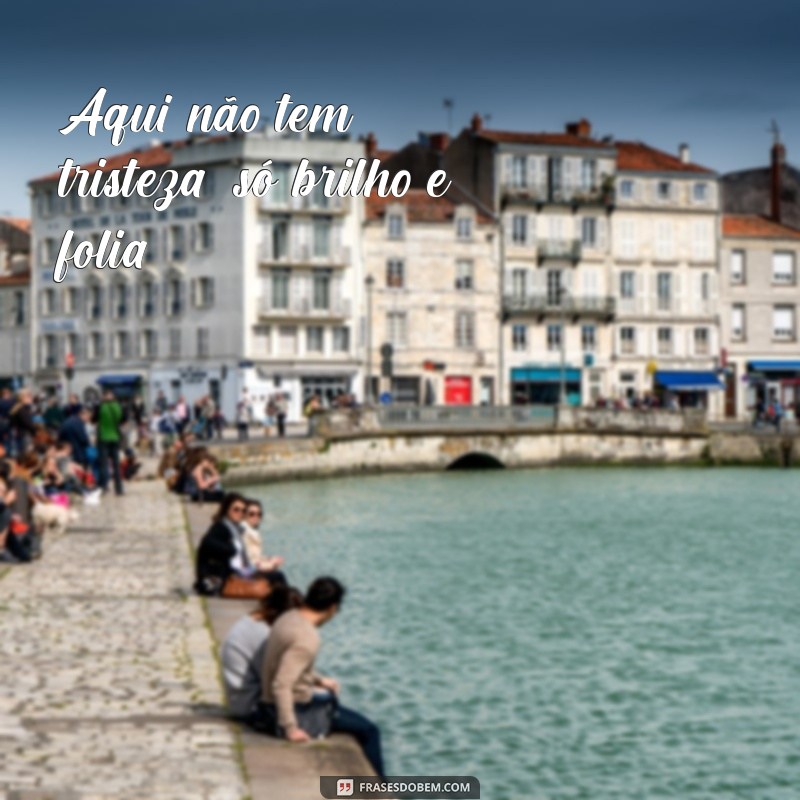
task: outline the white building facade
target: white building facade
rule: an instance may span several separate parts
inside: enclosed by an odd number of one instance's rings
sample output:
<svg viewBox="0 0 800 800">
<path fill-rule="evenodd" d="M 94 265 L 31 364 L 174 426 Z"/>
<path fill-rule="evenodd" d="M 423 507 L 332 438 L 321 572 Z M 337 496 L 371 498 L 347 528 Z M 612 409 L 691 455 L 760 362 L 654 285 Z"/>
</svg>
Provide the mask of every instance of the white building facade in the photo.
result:
<svg viewBox="0 0 800 800">
<path fill-rule="evenodd" d="M 267 400 L 278 391 L 289 398 L 289 420 L 300 418 L 304 400 L 317 390 L 329 395 L 359 389 L 359 361 L 355 332 L 363 278 L 359 242 L 363 203 L 361 199 L 291 198 L 289 186 L 300 158 L 308 158 L 313 166 L 341 167 L 346 159 L 363 156 L 363 145 L 334 137 L 286 137 L 252 133 L 246 136 L 195 138 L 110 158 L 105 171 L 137 157 L 142 167 L 206 170 L 201 198 L 176 198 L 167 210 L 155 211 L 150 200 L 136 197 L 95 200 L 56 196 L 56 175 L 32 181 L 33 289 L 32 324 L 34 346 L 31 369 L 38 384 L 54 389 L 66 389 L 64 370 L 68 353 L 74 357 L 74 377 L 69 388 L 87 396 L 104 386 L 113 386 L 122 394 L 141 391 L 150 403 L 160 390 L 173 402 L 183 395 L 189 403 L 210 394 L 230 419 L 245 389 L 256 418 L 263 417 Z M 143 269 L 69 269 L 63 284 L 52 281 L 53 267 L 63 234 L 69 229 L 97 244 L 103 229 L 125 229 L 126 241 L 147 240 Z M 278 182 L 265 197 L 234 198 L 232 189 L 244 167 L 253 174 L 269 159 Z"/>
</svg>

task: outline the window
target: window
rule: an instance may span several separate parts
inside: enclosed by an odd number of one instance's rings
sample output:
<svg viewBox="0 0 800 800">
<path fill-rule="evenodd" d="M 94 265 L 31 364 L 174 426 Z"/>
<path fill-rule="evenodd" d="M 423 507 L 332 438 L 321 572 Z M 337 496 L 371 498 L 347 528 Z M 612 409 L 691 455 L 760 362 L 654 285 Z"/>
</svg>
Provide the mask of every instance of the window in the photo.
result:
<svg viewBox="0 0 800 800">
<path fill-rule="evenodd" d="M 407 344 L 407 316 L 406 312 L 401 312 L 393 311 L 387 313 L 387 341 L 395 347 L 405 347 Z"/>
<path fill-rule="evenodd" d="M 731 317 L 731 338 L 735 341 L 743 341 L 745 338 L 745 306 L 742 304 L 736 304 L 732 306 Z"/>
<path fill-rule="evenodd" d="M 102 333 L 94 332 L 90 334 L 88 342 L 88 358 L 91 360 L 101 360 L 104 355 L 104 338 Z"/>
<path fill-rule="evenodd" d="M 528 219 L 527 215 L 521 214 L 514 214 L 512 217 L 512 242 L 519 244 L 525 244 L 528 239 Z"/>
<path fill-rule="evenodd" d="M 297 343 L 298 335 L 296 326 L 280 326 L 278 339 L 279 355 L 295 355 L 297 352 Z"/>
<path fill-rule="evenodd" d="M 657 331 L 657 351 L 659 355 L 672 355 L 672 329 L 668 327 L 660 327 Z"/>
<path fill-rule="evenodd" d="M 309 326 L 306 331 L 306 348 L 307 352 L 323 352 L 324 346 L 324 328 L 321 326 Z"/>
<path fill-rule="evenodd" d="M 289 294 L 290 274 L 290 270 L 274 270 L 271 271 L 271 307 L 274 309 L 288 309 L 289 305 Z"/>
<path fill-rule="evenodd" d="M 794 306 L 785 305 L 787 306 L 775 306 L 773 309 L 773 338 L 779 340 L 794 340 L 795 336 L 795 311 Z"/>
<path fill-rule="evenodd" d="M 468 240 L 472 238 L 472 221 L 471 217 L 465 216 L 459 216 L 456 221 L 456 238 L 462 240 Z"/>
<path fill-rule="evenodd" d="M 330 307 L 330 301 L 331 275 L 329 270 L 314 270 L 312 282 L 313 294 L 313 310 L 328 310 Z"/>
<path fill-rule="evenodd" d="M 128 331 L 118 331 L 114 336 L 114 341 L 115 345 L 114 356 L 117 360 L 130 358 L 130 337 Z"/>
<path fill-rule="evenodd" d="M 66 291 L 64 297 L 64 312 L 67 314 L 77 314 L 80 310 L 80 290 L 76 287 L 69 287 Z"/>
<path fill-rule="evenodd" d="M 597 180 L 597 163 L 595 159 L 583 158 L 581 166 L 581 186 L 584 191 L 591 191 L 596 188 Z"/>
<path fill-rule="evenodd" d="M 331 234 L 332 224 L 330 219 L 322 218 L 316 218 L 313 223 L 313 236 L 314 258 L 329 258 L 331 253 Z"/>
<path fill-rule="evenodd" d="M 213 306 L 215 297 L 214 286 L 214 279 L 209 277 L 196 278 L 195 289 L 195 306 L 199 308 L 209 308 Z"/>
<path fill-rule="evenodd" d="M 141 284 L 140 305 L 140 312 L 141 316 L 148 318 L 155 315 L 156 303 L 157 285 L 155 281 L 147 280 Z"/>
<path fill-rule="evenodd" d="M 51 316 L 58 313 L 58 300 L 56 290 L 52 288 L 42 290 L 41 297 L 42 316 Z"/>
<path fill-rule="evenodd" d="M 708 355 L 710 351 L 709 336 L 709 332 L 708 328 L 703 327 L 694 329 L 694 352 L 698 355 Z"/>
<path fill-rule="evenodd" d="M 624 179 L 620 181 L 619 186 L 620 197 L 624 199 L 633 199 L 634 195 L 634 181 L 630 179 Z"/>
<path fill-rule="evenodd" d="M 271 336 L 272 330 L 270 325 L 256 325 L 254 328 L 255 353 L 263 358 L 272 354 L 272 345 Z"/>
<path fill-rule="evenodd" d="M 200 197 L 205 198 L 209 198 L 213 196 L 215 187 L 214 172 L 207 169 L 203 178 L 200 190 Z"/>
<path fill-rule="evenodd" d="M 210 340 L 210 333 L 208 328 L 197 328 L 197 358 L 204 358 L 209 356 Z"/>
<path fill-rule="evenodd" d="M 659 272 L 657 275 L 657 298 L 658 302 L 657 307 L 659 311 L 669 311 L 671 307 L 672 293 L 672 274 L 665 272 Z"/>
<path fill-rule="evenodd" d="M 620 329 L 620 349 L 622 354 L 628 355 L 635 354 L 636 350 L 636 343 L 635 328 L 633 327 L 627 326 Z"/>
<path fill-rule="evenodd" d="M 526 187 L 527 183 L 527 158 L 524 156 L 513 156 L 511 162 L 511 178 L 512 186 L 518 188 Z"/>
<path fill-rule="evenodd" d="M 693 199 L 695 203 L 706 203 L 709 197 L 708 186 L 706 183 L 693 183 Z"/>
<path fill-rule="evenodd" d="M 633 299 L 635 295 L 635 273 L 632 271 L 624 271 L 620 273 L 620 297 L 624 299 Z"/>
<path fill-rule="evenodd" d="M 581 220 L 581 237 L 583 245 L 589 247 L 595 247 L 597 243 L 597 220 L 593 217 L 586 217 Z"/>
<path fill-rule="evenodd" d="M 272 227 L 272 259 L 278 261 L 288 258 L 289 226 L 289 219 L 282 218 L 273 218 Z"/>
<path fill-rule="evenodd" d="M 167 311 L 167 316 L 179 316 L 183 311 L 183 282 L 178 278 L 172 278 L 167 281 L 166 289 Z"/>
<path fill-rule="evenodd" d="M 511 279 L 512 277 L 512 292 L 515 298 L 524 298 L 527 293 L 527 270 L 523 268 L 517 268 L 512 270 Z"/>
<path fill-rule="evenodd" d="M 287 164 L 277 164 L 272 167 L 272 178 L 273 184 L 270 188 L 267 196 L 271 199 L 271 205 L 285 205 L 289 202 L 290 188 L 289 168 Z"/>
<path fill-rule="evenodd" d="M 140 356 L 146 358 L 156 358 L 158 355 L 158 336 L 156 331 L 148 329 L 141 332 L 140 337 Z"/>
<path fill-rule="evenodd" d="M 562 299 L 562 274 L 560 270 L 547 270 L 547 304 L 550 306 L 560 306 Z"/>
<path fill-rule="evenodd" d="M 790 285 L 795 283 L 795 275 L 794 254 L 790 252 L 774 252 L 772 255 L 772 280 L 774 284 Z"/>
<path fill-rule="evenodd" d="M 126 319 L 128 312 L 127 300 L 128 296 L 128 288 L 126 284 L 122 283 L 116 283 L 113 288 L 113 311 L 116 319 Z"/>
<path fill-rule="evenodd" d="M 346 353 L 350 351 L 350 328 L 343 326 L 339 326 L 333 328 L 333 352 Z"/>
<path fill-rule="evenodd" d="M 473 279 L 473 262 L 469 260 L 458 260 L 456 263 L 455 289 L 460 290 L 471 290 L 474 288 Z"/>
<path fill-rule="evenodd" d="M 15 291 L 13 297 L 13 323 L 16 327 L 20 327 L 26 325 L 26 302 L 25 293 L 21 291 Z"/>
<path fill-rule="evenodd" d="M 512 349 L 517 352 L 523 352 L 527 350 L 527 333 L 528 329 L 526 325 L 520 324 L 515 324 L 512 328 Z"/>
<path fill-rule="evenodd" d="M 562 329 L 560 324 L 551 324 L 547 326 L 547 347 L 548 351 L 559 351 L 561 347 L 562 337 Z"/>
<path fill-rule="evenodd" d="M 637 240 L 636 221 L 628 219 L 619 221 L 619 227 L 620 255 L 624 258 L 636 258 L 638 249 L 637 244 Z"/>
<path fill-rule="evenodd" d="M 402 215 L 397 213 L 388 214 L 387 223 L 388 238 L 399 239 L 403 237 L 404 233 L 404 219 Z"/>
<path fill-rule="evenodd" d="M 185 257 L 185 234 L 182 226 L 171 226 L 169 230 L 169 237 L 171 257 L 172 261 L 182 261 Z"/>
<path fill-rule="evenodd" d="M 672 259 L 674 255 L 673 248 L 673 223 L 669 220 L 658 220 L 656 227 L 656 258 L 664 260 Z"/>
<path fill-rule="evenodd" d="M 209 223 L 203 222 L 198 224 L 197 229 L 196 248 L 198 252 L 210 252 L 213 248 L 213 226 Z"/>
<path fill-rule="evenodd" d="M 170 358 L 177 358 L 181 357 L 182 351 L 182 331 L 178 328 L 173 328 L 169 330 L 169 354 Z"/>
<path fill-rule="evenodd" d="M 66 338 L 66 352 L 71 354 L 77 362 L 81 357 L 81 340 L 79 335 L 75 333 L 69 333 Z"/>
<path fill-rule="evenodd" d="M 659 201 L 669 201 L 671 197 L 672 186 L 670 181 L 661 180 L 657 182 L 656 189 L 656 196 Z"/>
<path fill-rule="evenodd" d="M 701 299 L 704 303 L 709 301 L 710 297 L 710 276 L 708 272 L 703 272 L 700 277 L 700 295 Z"/>
<path fill-rule="evenodd" d="M 581 329 L 581 339 L 583 352 L 593 352 L 596 348 L 596 329 L 594 325 L 583 325 Z"/>
<path fill-rule="evenodd" d="M 56 336 L 52 334 L 47 334 L 42 339 L 43 350 L 41 353 L 41 367 L 57 367 L 58 340 Z"/>
<path fill-rule="evenodd" d="M 103 290 L 101 286 L 94 284 L 89 289 L 89 319 L 96 320 L 101 318 L 103 314 Z"/>
<path fill-rule="evenodd" d="M 733 250 L 731 254 L 730 267 L 730 284 L 744 284 L 746 279 L 745 264 L 745 250 Z"/>
<path fill-rule="evenodd" d="M 466 349 L 470 349 L 475 347 L 475 314 L 471 311 L 457 311 L 455 321 L 455 339 L 456 347 Z"/>
<path fill-rule="evenodd" d="M 692 223 L 692 258 L 697 261 L 711 261 L 714 257 L 714 233 L 712 223 L 708 220 L 697 220 Z"/>
<path fill-rule="evenodd" d="M 391 259 L 387 261 L 386 278 L 386 284 L 387 288 L 404 288 L 404 261 L 397 259 Z"/>
</svg>

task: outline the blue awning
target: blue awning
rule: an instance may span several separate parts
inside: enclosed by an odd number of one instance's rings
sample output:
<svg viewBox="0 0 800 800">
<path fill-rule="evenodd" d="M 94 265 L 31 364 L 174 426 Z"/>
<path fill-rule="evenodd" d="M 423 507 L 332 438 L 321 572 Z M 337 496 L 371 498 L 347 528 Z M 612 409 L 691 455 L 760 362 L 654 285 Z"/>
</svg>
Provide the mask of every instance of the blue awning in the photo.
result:
<svg viewBox="0 0 800 800">
<path fill-rule="evenodd" d="M 142 377 L 140 375 L 130 374 L 119 374 L 117 375 L 104 375 L 98 378 L 96 382 L 101 385 L 125 385 L 134 384 L 142 381 Z"/>
<path fill-rule="evenodd" d="M 519 382 L 557 383 L 561 381 L 562 373 L 560 367 L 524 367 L 511 369 L 511 380 Z M 568 367 L 564 371 L 564 378 L 565 382 L 574 383 L 580 383 L 581 379 L 581 370 Z"/>
<path fill-rule="evenodd" d="M 749 370 L 757 372 L 800 372 L 800 360 L 760 360 L 758 361 L 752 361 L 748 362 Z"/>
<path fill-rule="evenodd" d="M 711 371 L 656 371 L 654 375 L 655 383 L 665 388 L 676 391 L 700 391 L 719 390 L 725 388 L 715 372 Z"/>
</svg>

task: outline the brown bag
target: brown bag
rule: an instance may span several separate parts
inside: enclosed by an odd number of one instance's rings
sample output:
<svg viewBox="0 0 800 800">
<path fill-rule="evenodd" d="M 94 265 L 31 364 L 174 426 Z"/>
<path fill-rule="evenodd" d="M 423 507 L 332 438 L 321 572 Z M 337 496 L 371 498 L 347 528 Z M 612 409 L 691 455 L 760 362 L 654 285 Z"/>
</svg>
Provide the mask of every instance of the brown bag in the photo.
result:
<svg viewBox="0 0 800 800">
<path fill-rule="evenodd" d="M 256 578 L 250 579 L 235 575 L 231 575 L 226 580 L 221 593 L 221 597 L 236 599 L 261 599 L 265 597 L 270 593 L 271 589 L 270 585 L 266 579 L 262 578 Z"/>
</svg>

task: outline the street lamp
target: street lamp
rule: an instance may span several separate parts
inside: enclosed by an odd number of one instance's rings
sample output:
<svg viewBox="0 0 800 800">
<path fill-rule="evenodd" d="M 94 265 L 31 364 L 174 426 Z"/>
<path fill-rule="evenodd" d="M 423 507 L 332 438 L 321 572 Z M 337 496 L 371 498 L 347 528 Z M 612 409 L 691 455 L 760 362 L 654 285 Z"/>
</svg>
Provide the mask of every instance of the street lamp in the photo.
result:
<svg viewBox="0 0 800 800">
<path fill-rule="evenodd" d="M 566 305 L 564 301 L 567 290 L 563 285 L 559 284 L 558 294 L 560 313 L 560 380 L 559 403 L 562 406 L 567 405 L 566 376 Z"/>
<path fill-rule="evenodd" d="M 368 405 L 372 405 L 374 401 L 373 392 L 372 367 L 372 292 L 375 281 L 374 276 L 368 275 L 365 280 L 365 284 L 367 297 L 367 309 L 365 338 L 367 370 L 367 384 L 366 399 Z"/>
</svg>

